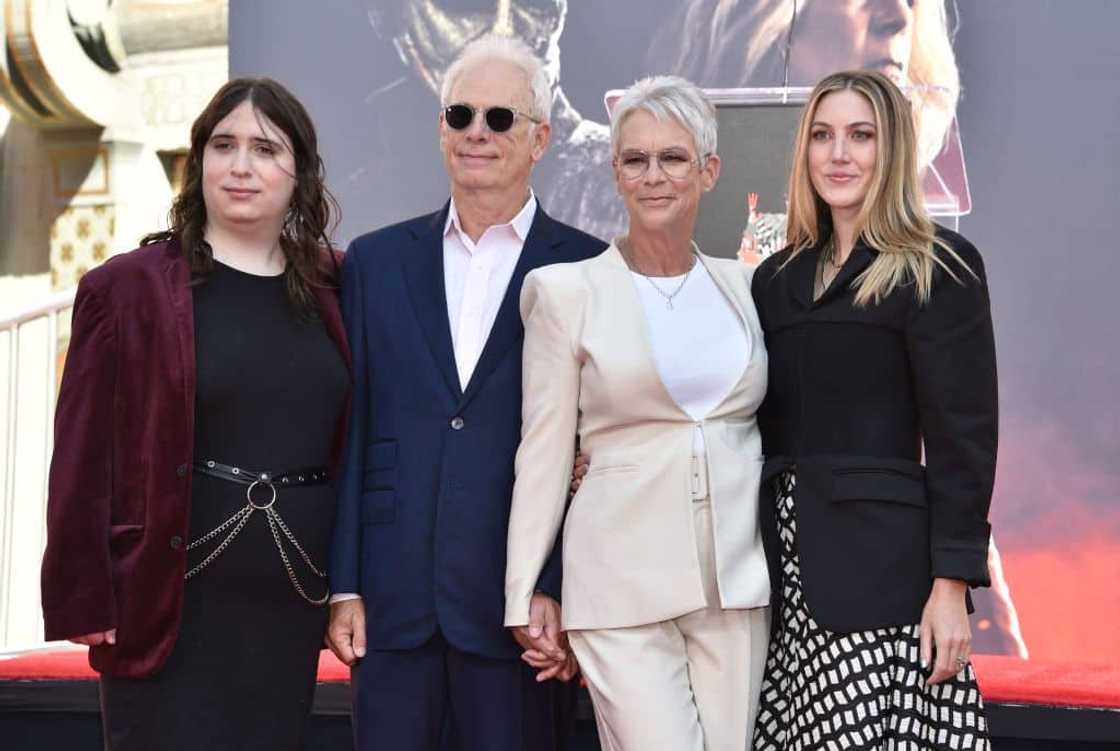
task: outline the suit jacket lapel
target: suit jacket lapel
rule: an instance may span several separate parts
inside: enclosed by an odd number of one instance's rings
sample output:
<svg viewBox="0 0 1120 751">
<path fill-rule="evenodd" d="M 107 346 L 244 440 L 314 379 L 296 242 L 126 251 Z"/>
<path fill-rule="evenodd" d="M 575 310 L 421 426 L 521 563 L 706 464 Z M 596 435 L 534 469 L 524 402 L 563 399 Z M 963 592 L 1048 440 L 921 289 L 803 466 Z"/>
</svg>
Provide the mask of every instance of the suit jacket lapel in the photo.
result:
<svg viewBox="0 0 1120 751">
<path fill-rule="evenodd" d="M 608 249 L 595 259 L 598 268 L 602 269 L 600 283 L 604 289 L 612 289 L 609 298 L 613 356 L 620 357 L 632 364 L 641 363 L 641 374 L 634 374 L 632 384 L 634 393 L 645 399 L 643 411 L 649 418 L 670 421 L 693 421 L 688 414 L 673 397 L 665 385 L 656 361 L 652 336 L 641 298 L 628 265 L 617 244 L 612 242 Z"/>
<path fill-rule="evenodd" d="M 404 254 L 403 271 L 415 315 L 446 386 L 456 401 L 462 397 L 455 361 L 448 314 L 443 261 L 443 232 L 449 208 L 449 202 L 441 212 L 432 215 L 431 222 L 420 229 L 415 236 L 415 246 Z"/>
<path fill-rule="evenodd" d="M 341 355 L 348 369 L 352 366 L 351 351 L 346 336 L 341 313 L 337 288 L 329 286 L 315 286 L 314 292 L 318 305 L 319 315 L 329 336 Z"/>
<path fill-rule="evenodd" d="M 552 262 L 555 257 L 554 248 L 560 241 L 555 232 L 553 221 L 538 204 L 534 219 L 502 301 L 496 318 L 462 399 L 461 407 L 466 405 L 474 396 L 508 350 L 523 334 L 519 308 L 521 288 L 525 277 L 530 270 Z"/>
<path fill-rule="evenodd" d="M 849 256 L 830 285 L 818 299 L 814 301 L 813 296 L 818 270 L 819 251 L 823 243 L 799 253 L 782 272 L 788 275 L 791 294 L 803 309 L 822 304 L 837 295 L 843 294 L 848 290 L 853 280 L 874 260 L 876 253 L 861 240 L 857 240 Z"/>
<path fill-rule="evenodd" d="M 179 341 L 179 352 L 182 366 L 183 384 L 186 413 L 193 420 L 197 370 L 196 363 L 193 306 L 190 265 L 184 256 L 180 245 L 177 239 L 171 239 L 166 246 L 163 268 L 165 280 L 168 286 L 168 296 L 174 313 Z"/>
<path fill-rule="evenodd" d="M 780 273 L 786 273 L 792 296 L 802 308 L 809 308 L 813 303 L 813 296 L 818 254 L 807 249 L 797 254 Z"/>
<path fill-rule="evenodd" d="M 764 350 L 763 335 L 754 305 L 751 301 L 749 288 L 745 289 L 746 298 L 736 292 L 734 283 L 725 277 L 726 269 L 722 265 L 708 262 L 700 255 L 700 260 L 705 266 L 716 285 L 731 304 L 739 318 L 751 343 L 749 358 L 745 368 L 734 386 L 712 410 L 710 415 L 716 416 L 724 406 L 743 388 L 743 384 L 754 376 L 754 370 L 764 363 L 761 354 Z M 738 268 L 736 272 L 743 273 Z"/>
<path fill-rule="evenodd" d="M 854 279 L 867 268 L 874 259 L 876 254 L 860 239 L 855 244 L 852 250 L 830 285 L 813 304 L 820 305 L 837 296 L 847 294 Z M 812 265 L 815 274 L 817 255 L 812 253 L 814 263 Z"/>
</svg>

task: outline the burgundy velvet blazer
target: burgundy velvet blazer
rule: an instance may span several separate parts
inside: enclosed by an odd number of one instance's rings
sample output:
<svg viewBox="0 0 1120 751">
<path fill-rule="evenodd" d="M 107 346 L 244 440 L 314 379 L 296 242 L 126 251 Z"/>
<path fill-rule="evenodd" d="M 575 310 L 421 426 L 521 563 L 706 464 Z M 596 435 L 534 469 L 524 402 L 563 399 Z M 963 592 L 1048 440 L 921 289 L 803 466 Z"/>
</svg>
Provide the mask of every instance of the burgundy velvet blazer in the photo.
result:
<svg viewBox="0 0 1120 751">
<path fill-rule="evenodd" d="M 64 639 L 117 628 L 117 645 L 90 647 L 89 662 L 95 670 L 117 676 L 139 677 L 153 674 L 164 664 L 176 641 L 181 615 L 191 499 L 196 371 L 190 268 L 176 241 L 149 245 L 115 257 L 82 277 L 74 304 L 71 338 L 56 410 L 54 451 L 50 468 L 47 513 L 48 539 L 42 567 L 42 602 L 47 640 Z M 350 358 L 335 288 L 317 288 L 320 317 L 349 367 Z M 332 455 L 338 463 L 349 405 L 340 415 Z"/>
</svg>

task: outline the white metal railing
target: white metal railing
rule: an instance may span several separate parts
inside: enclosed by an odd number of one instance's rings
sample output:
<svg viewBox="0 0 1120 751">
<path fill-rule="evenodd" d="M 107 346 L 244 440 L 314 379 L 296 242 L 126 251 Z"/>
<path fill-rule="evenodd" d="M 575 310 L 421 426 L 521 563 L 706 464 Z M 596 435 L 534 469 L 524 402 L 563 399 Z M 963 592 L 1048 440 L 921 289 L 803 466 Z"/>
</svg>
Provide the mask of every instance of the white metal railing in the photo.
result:
<svg viewBox="0 0 1120 751">
<path fill-rule="evenodd" d="M 0 420 L 0 447 L 0 573 L 0 650 L 29 648 L 43 643 L 39 588 L 39 567 L 45 543 L 45 517 L 49 461 L 53 447 L 53 423 L 57 389 L 59 360 L 68 339 L 69 317 L 63 315 L 73 306 L 75 290 L 63 291 L 0 321 L 0 381 L 3 385 Z"/>
</svg>

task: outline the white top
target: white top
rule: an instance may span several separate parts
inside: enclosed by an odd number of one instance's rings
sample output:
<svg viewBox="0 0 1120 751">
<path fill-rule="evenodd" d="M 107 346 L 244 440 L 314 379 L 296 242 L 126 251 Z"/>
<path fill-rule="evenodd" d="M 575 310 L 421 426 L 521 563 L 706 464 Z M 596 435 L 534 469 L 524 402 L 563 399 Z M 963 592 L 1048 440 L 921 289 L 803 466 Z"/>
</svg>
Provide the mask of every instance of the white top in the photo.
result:
<svg viewBox="0 0 1120 751">
<path fill-rule="evenodd" d="M 668 307 L 666 298 L 655 289 L 655 285 L 666 294 L 673 294 L 686 276 L 648 278 L 636 272 L 630 272 L 642 303 L 655 362 L 665 388 L 677 404 L 695 421 L 702 421 L 726 398 L 742 377 L 750 358 L 752 342 L 738 314 L 713 280 L 704 265 L 697 261 L 678 292 L 672 297 L 672 309 Z M 693 448 L 696 456 L 703 456 L 705 451 L 703 435 L 698 426 L 694 434 Z"/>
<path fill-rule="evenodd" d="M 530 196 L 522 209 L 509 223 L 487 227 L 476 245 L 462 229 L 455 203 L 452 198 L 443 236 L 443 252 L 446 298 L 453 347 L 461 388 L 465 391 L 493 325 L 535 216 L 537 200 L 531 191 Z"/>
</svg>

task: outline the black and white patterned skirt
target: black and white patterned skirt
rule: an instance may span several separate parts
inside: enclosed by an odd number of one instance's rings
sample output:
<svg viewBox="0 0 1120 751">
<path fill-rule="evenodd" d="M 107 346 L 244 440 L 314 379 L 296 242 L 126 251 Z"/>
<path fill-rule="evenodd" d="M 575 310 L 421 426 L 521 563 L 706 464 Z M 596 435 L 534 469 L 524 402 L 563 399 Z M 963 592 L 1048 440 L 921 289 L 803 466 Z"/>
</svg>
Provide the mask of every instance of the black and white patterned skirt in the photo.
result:
<svg viewBox="0 0 1120 751">
<path fill-rule="evenodd" d="M 782 601 L 779 634 L 770 642 L 754 736 L 754 749 L 762 751 L 793 751 L 857 749 L 882 749 L 894 751 L 926 751 L 932 749 L 963 749 L 988 751 L 990 747 L 981 698 L 971 664 L 952 679 L 932 687 L 925 684 L 926 675 L 920 665 L 918 624 L 843 634 L 828 631 L 814 621 L 804 601 L 795 542 L 796 530 L 793 495 L 795 476 L 789 471 L 776 478 L 782 568 Z"/>
</svg>

